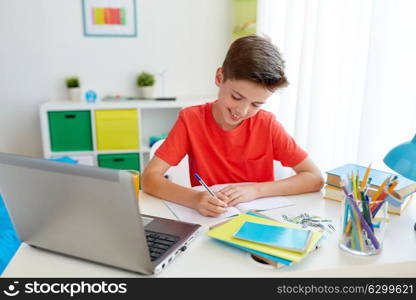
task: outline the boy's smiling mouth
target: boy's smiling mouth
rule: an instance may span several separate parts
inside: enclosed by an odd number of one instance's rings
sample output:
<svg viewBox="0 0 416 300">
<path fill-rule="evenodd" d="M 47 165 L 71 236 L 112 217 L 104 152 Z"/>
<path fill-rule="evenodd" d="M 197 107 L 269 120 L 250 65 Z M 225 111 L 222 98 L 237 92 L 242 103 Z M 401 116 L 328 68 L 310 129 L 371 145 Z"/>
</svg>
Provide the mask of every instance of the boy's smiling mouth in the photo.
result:
<svg viewBox="0 0 416 300">
<path fill-rule="evenodd" d="M 228 108 L 229 114 L 230 112 L 231 120 L 235 122 L 236 122 L 242 119 L 243 118 L 238 115 L 233 113 L 230 108 Z"/>
</svg>

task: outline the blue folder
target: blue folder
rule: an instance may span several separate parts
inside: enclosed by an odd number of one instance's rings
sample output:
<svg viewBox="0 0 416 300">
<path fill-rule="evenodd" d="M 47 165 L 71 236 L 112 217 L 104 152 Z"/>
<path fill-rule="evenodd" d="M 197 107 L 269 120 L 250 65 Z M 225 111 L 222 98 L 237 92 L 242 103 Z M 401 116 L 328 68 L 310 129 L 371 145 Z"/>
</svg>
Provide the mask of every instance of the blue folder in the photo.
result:
<svg viewBox="0 0 416 300">
<path fill-rule="evenodd" d="M 245 222 L 235 234 L 233 237 L 265 245 L 288 250 L 303 253 L 307 248 L 310 239 L 312 235 L 310 230 L 271 225 L 262 224 L 251 222 Z"/>
</svg>

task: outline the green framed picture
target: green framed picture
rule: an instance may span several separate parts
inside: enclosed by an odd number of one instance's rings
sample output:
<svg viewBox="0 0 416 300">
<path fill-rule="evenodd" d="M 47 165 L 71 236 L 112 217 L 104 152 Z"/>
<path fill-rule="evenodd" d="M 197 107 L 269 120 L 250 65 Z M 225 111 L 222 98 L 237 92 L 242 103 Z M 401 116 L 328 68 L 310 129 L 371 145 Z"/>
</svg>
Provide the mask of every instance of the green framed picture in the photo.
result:
<svg viewBox="0 0 416 300">
<path fill-rule="evenodd" d="M 83 26 L 84 32 L 84 36 L 91 37 L 137 37 L 136 0 L 82 0 Z"/>
</svg>

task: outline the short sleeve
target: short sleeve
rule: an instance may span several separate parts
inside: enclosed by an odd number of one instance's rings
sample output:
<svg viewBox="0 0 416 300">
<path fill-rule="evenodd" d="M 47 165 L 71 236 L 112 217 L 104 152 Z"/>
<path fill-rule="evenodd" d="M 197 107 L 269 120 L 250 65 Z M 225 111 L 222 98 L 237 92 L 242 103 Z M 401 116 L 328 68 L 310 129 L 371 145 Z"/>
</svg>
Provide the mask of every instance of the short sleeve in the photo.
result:
<svg viewBox="0 0 416 300">
<path fill-rule="evenodd" d="M 176 166 L 185 156 L 188 152 L 189 146 L 189 136 L 188 134 L 185 120 L 183 116 L 183 111 L 181 111 L 178 118 L 173 127 L 169 133 L 166 139 L 158 149 L 156 150 L 155 155 L 160 158 L 166 162 L 171 166 Z"/>
<path fill-rule="evenodd" d="M 274 159 L 281 162 L 282 165 L 286 167 L 294 167 L 305 159 L 306 159 L 308 155 L 295 141 L 286 131 L 282 125 L 274 118 L 272 118 L 271 123 L 271 129 L 273 144 Z"/>
</svg>

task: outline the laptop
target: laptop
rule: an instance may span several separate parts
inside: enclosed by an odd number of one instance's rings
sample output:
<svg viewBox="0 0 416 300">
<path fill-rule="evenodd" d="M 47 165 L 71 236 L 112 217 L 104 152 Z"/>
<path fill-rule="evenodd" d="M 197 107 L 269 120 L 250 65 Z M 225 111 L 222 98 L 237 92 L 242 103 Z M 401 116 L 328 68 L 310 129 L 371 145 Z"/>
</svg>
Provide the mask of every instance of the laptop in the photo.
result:
<svg viewBox="0 0 416 300">
<path fill-rule="evenodd" d="M 127 171 L 64 163 L 12 154 L 0 153 L 0 190 L 17 233 L 20 239 L 31 246 L 143 274 L 156 274 L 160 272 L 180 254 L 199 233 L 201 225 L 141 214 L 131 174 Z"/>
</svg>

